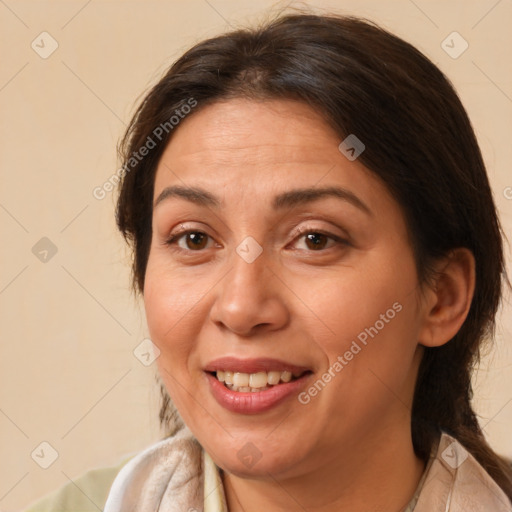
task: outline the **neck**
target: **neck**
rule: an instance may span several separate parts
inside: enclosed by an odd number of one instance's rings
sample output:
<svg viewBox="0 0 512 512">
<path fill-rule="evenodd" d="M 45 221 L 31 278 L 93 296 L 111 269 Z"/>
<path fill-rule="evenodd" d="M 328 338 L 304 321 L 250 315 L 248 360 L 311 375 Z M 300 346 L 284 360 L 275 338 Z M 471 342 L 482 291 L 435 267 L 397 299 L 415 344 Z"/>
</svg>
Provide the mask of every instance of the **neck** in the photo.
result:
<svg viewBox="0 0 512 512">
<path fill-rule="evenodd" d="M 386 437 L 384 432 L 371 443 L 367 438 L 364 442 L 352 444 L 327 463 L 307 473 L 290 478 L 279 479 L 277 475 L 269 474 L 269 478 L 261 480 L 244 479 L 229 473 L 223 473 L 224 486 L 229 512 L 252 512 L 256 510 L 264 510 L 268 512 L 302 512 L 306 509 L 312 512 L 342 511 L 363 512 L 370 510 L 377 512 L 393 510 L 399 512 L 405 509 L 413 497 L 426 464 L 415 456 L 409 429 L 399 432 L 395 431 L 393 437 Z"/>
</svg>

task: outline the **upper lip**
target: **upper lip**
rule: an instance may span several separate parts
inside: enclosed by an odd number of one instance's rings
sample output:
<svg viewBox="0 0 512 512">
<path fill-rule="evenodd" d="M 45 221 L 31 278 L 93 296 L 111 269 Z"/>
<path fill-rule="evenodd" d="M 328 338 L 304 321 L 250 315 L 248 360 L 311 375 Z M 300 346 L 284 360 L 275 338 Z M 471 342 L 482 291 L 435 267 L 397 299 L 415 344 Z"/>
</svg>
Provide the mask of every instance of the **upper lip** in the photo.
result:
<svg viewBox="0 0 512 512">
<path fill-rule="evenodd" d="M 209 372 L 222 371 L 233 371 L 250 374 L 253 373 L 275 371 L 288 371 L 295 374 L 303 373 L 310 370 L 309 368 L 292 364 L 281 360 L 269 358 L 259 358 L 241 359 L 231 356 L 216 359 L 207 364 L 203 371 Z"/>
</svg>

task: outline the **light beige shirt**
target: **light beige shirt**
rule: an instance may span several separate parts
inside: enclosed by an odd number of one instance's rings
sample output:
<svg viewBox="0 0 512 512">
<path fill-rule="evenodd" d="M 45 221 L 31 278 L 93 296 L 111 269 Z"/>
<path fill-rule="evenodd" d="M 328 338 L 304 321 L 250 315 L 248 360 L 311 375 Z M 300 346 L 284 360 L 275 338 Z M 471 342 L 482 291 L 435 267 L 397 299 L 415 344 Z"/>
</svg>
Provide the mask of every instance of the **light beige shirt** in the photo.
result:
<svg viewBox="0 0 512 512">
<path fill-rule="evenodd" d="M 110 469 L 103 475 L 96 470 L 97 482 L 89 481 L 89 487 L 82 485 L 79 494 L 76 490 L 78 480 L 29 508 L 25 512 L 96 512 L 104 508 L 104 512 L 201 512 L 228 512 L 220 470 L 186 427 L 172 437 L 158 442 L 123 463 L 119 471 Z M 453 438 L 444 433 L 434 450 L 416 491 L 405 512 L 512 512 L 512 505 L 504 493 L 472 456 Z M 95 494 L 98 488 L 102 489 L 101 497 Z M 77 502 L 71 496 L 74 490 Z M 113 479 L 112 484 L 106 498 L 107 490 Z M 100 474 L 104 479 L 99 482 Z"/>
</svg>

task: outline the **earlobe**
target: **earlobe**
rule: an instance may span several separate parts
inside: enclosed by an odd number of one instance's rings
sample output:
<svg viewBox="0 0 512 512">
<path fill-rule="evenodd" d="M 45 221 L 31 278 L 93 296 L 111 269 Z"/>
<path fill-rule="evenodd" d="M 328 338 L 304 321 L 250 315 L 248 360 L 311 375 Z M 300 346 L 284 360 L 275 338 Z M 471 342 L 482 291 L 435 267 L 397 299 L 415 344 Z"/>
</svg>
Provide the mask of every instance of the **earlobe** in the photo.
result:
<svg viewBox="0 0 512 512">
<path fill-rule="evenodd" d="M 438 263 L 434 283 L 430 285 L 425 295 L 424 308 L 424 323 L 420 332 L 419 343 L 428 347 L 440 346 L 451 340 L 461 328 L 468 314 L 474 293 L 475 285 L 475 260 L 472 252 L 466 248 L 456 248 Z"/>
</svg>

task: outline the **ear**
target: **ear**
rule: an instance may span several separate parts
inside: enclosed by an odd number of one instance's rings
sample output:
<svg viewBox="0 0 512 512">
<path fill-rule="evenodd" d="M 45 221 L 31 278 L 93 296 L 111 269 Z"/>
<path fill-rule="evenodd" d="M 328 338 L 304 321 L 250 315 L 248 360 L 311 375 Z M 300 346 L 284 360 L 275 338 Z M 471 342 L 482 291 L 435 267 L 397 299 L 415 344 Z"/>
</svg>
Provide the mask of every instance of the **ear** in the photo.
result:
<svg viewBox="0 0 512 512">
<path fill-rule="evenodd" d="M 469 311 L 475 288 L 475 260 L 472 252 L 465 248 L 458 248 L 453 250 L 436 265 L 436 273 L 433 283 L 427 284 L 424 293 L 423 307 L 424 321 L 420 330 L 418 343 L 427 347 L 441 346 L 451 340 L 459 330 L 464 322 Z"/>
</svg>

